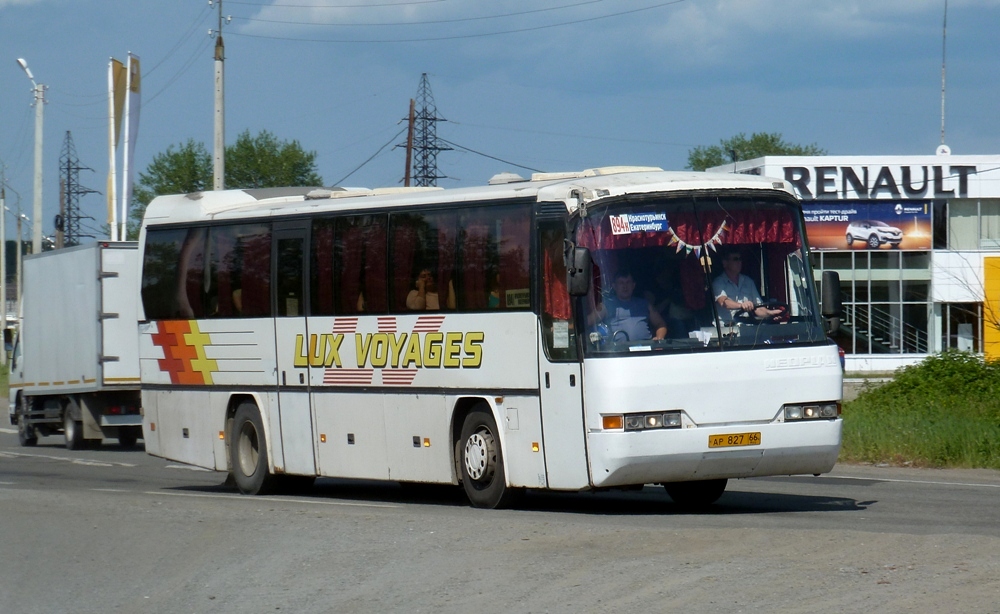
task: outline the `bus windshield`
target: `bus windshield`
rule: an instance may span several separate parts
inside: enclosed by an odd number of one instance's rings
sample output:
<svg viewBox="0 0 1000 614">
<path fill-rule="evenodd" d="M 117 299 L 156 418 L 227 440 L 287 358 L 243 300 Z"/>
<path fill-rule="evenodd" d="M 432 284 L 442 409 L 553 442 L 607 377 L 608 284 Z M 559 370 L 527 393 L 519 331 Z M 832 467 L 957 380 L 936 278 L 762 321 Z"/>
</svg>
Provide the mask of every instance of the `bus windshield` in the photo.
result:
<svg viewBox="0 0 1000 614">
<path fill-rule="evenodd" d="M 577 246 L 589 248 L 595 268 L 590 293 L 578 302 L 585 327 L 584 345 L 587 356 L 604 356 L 632 352 L 688 352 L 756 348 L 825 342 L 825 333 L 819 313 L 799 210 L 793 200 L 777 195 L 690 194 L 685 196 L 628 198 L 605 206 L 591 206 L 578 222 L 575 235 Z"/>
</svg>

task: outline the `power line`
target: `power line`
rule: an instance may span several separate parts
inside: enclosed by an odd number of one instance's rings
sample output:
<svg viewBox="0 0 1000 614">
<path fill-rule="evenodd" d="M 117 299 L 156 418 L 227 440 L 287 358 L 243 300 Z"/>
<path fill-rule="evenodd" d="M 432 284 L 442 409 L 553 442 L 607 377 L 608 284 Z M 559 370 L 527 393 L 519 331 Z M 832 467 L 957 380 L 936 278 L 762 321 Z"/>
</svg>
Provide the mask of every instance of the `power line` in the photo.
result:
<svg viewBox="0 0 1000 614">
<path fill-rule="evenodd" d="M 608 1 L 606 0 L 586 0 L 581 2 L 552 7 L 500 14 L 472 17 L 421 21 L 399 22 L 365 23 L 354 22 L 350 23 L 326 22 L 312 22 L 266 19 L 246 17 L 233 17 L 245 21 L 293 25 L 318 26 L 361 27 L 396 26 L 428 25 L 487 20 L 520 16 L 539 13 L 555 11 Z M 275 8 L 283 8 L 288 5 L 275 5 Z"/>
<path fill-rule="evenodd" d="M 388 141 L 379 148 L 375 153 L 346 175 L 332 185 L 337 186 L 341 185 L 348 178 L 366 165 L 381 153 L 381 152 L 406 131 L 407 128 L 403 128 L 398 132 Z"/>
<path fill-rule="evenodd" d="M 478 155 L 523 169 L 540 173 L 544 171 L 512 162 L 463 146 L 447 140 L 441 139 L 441 141 L 459 150 L 464 151 Z"/>
<path fill-rule="evenodd" d="M 327 5 L 317 4 L 289 4 L 273 5 L 269 2 L 251 2 L 232 0 L 227 0 L 228 4 L 255 6 L 271 8 L 278 6 L 285 8 L 324 9 L 363 8 L 394 7 L 413 5 L 432 4 L 447 1 L 445 0 L 407 0 L 402 2 L 398 2 L 362 4 L 331 4 Z"/>
<path fill-rule="evenodd" d="M 352 39 L 312 39 L 299 37 L 277 36 L 232 32 L 235 36 L 276 40 L 285 40 L 302 42 L 348 44 L 352 43 L 361 44 L 378 44 L 397 43 L 430 42 L 478 38 L 536 31 L 602 20 L 659 8 L 680 3 L 688 0 L 671 0 L 648 6 L 610 14 L 551 24 L 481 33 L 435 37 L 416 38 L 366 39 L 362 40 Z"/>
</svg>

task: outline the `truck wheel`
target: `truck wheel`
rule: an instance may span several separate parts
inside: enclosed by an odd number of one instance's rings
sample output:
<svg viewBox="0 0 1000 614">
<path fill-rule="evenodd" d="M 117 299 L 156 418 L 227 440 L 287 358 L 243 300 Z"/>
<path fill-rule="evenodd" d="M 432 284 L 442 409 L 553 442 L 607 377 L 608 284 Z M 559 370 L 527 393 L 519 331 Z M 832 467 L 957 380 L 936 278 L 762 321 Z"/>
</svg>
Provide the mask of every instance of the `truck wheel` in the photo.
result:
<svg viewBox="0 0 1000 614">
<path fill-rule="evenodd" d="M 230 457 L 233 477 L 239 491 L 244 494 L 252 495 L 265 494 L 271 490 L 274 482 L 273 476 L 268 473 L 268 461 L 265 435 L 259 410 L 253 403 L 245 402 L 238 407 L 234 418 L 230 440 Z"/>
<path fill-rule="evenodd" d="M 22 447 L 28 447 L 35 446 L 38 441 L 38 434 L 36 429 L 32 426 L 28 424 L 28 419 L 27 415 L 29 411 L 28 401 L 26 401 L 24 397 L 19 395 L 17 398 L 16 410 L 18 415 L 17 418 L 19 442 Z"/>
<path fill-rule="evenodd" d="M 702 510 L 714 503 L 722 496 L 728 483 L 728 479 L 717 479 L 671 483 L 663 484 L 666 491 L 673 501 L 682 509 L 692 511 Z"/>
<path fill-rule="evenodd" d="M 82 427 L 82 423 L 73 419 L 70 411 L 67 409 L 64 413 L 64 432 L 66 448 L 70 450 L 80 450 L 83 446 Z"/>
<path fill-rule="evenodd" d="M 134 448 L 137 442 L 138 437 L 134 429 L 131 428 L 121 427 L 118 436 L 118 440 L 120 447 L 128 449 Z"/>
<path fill-rule="evenodd" d="M 18 430 L 19 442 L 22 447 L 31 447 L 36 445 L 38 441 L 37 433 L 34 428 L 26 424 L 26 420 L 22 417 L 18 422 Z"/>
<path fill-rule="evenodd" d="M 506 487 L 502 450 L 495 421 L 487 406 L 481 404 L 471 411 L 465 419 L 460 438 L 462 483 L 468 498 L 474 507 L 495 509 L 511 506 L 519 491 Z"/>
</svg>

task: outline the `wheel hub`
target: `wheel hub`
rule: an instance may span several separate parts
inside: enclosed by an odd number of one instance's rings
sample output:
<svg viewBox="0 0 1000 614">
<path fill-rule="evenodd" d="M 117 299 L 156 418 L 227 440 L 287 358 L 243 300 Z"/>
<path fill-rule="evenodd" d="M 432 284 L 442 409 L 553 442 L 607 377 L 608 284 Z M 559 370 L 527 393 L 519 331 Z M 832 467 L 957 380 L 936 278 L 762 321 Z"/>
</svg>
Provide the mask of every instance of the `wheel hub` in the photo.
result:
<svg viewBox="0 0 1000 614">
<path fill-rule="evenodd" d="M 252 424 L 246 423 L 241 431 L 238 443 L 239 448 L 238 453 L 240 467 L 244 475 L 249 476 L 254 474 L 257 468 L 259 449 L 259 445 L 256 430 Z"/>
<path fill-rule="evenodd" d="M 481 430 L 472 434 L 466 442 L 465 451 L 465 464 L 468 475 L 473 481 L 486 481 L 491 480 L 494 472 L 496 455 L 495 448 L 495 441 L 491 433 Z"/>
</svg>

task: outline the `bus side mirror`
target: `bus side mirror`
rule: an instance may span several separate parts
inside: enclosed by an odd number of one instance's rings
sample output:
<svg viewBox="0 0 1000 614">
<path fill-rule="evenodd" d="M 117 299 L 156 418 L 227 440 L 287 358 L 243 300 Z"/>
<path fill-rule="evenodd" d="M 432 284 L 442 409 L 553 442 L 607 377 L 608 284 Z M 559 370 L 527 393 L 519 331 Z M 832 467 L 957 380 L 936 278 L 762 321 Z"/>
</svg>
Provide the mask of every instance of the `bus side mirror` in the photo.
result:
<svg viewBox="0 0 1000 614">
<path fill-rule="evenodd" d="M 567 276 L 567 285 L 568 293 L 572 296 L 586 296 L 589 292 L 592 279 L 592 261 L 590 252 L 588 248 L 572 246 L 565 253 Z"/>
<path fill-rule="evenodd" d="M 839 330 L 840 318 L 842 311 L 841 291 L 839 275 L 836 271 L 824 271 L 822 274 L 822 315 L 827 324 L 828 334 L 834 334 Z"/>
</svg>

